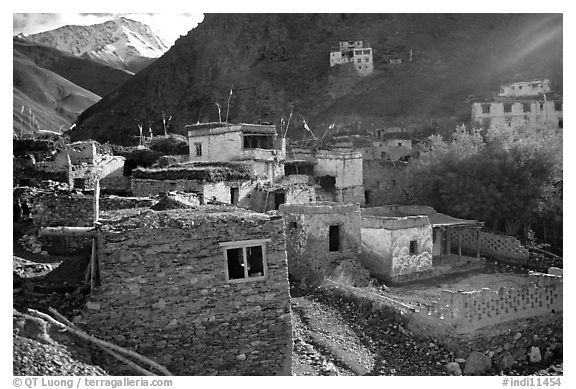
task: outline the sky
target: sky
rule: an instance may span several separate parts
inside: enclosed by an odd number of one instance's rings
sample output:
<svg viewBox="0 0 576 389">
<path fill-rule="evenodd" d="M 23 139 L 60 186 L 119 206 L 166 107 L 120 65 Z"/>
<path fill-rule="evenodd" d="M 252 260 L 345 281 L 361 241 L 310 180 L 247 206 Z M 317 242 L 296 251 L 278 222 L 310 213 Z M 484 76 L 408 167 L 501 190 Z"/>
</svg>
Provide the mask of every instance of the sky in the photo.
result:
<svg viewBox="0 0 576 389">
<path fill-rule="evenodd" d="M 165 38 L 171 46 L 180 35 L 185 35 L 199 23 L 204 18 L 203 13 L 13 13 L 13 36 L 22 33 L 27 35 L 54 29 L 67 25 L 89 25 L 101 23 L 122 16 L 131 19 L 136 20 L 148 25 L 159 32 L 161 36 Z"/>
</svg>

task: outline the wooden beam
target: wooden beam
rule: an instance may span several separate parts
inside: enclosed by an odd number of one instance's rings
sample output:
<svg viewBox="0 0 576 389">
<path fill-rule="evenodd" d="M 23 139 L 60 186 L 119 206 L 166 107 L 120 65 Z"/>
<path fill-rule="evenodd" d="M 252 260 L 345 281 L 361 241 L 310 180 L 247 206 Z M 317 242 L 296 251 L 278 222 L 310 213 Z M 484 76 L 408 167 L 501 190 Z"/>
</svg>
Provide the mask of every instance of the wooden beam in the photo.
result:
<svg viewBox="0 0 576 389">
<path fill-rule="evenodd" d="M 99 205 L 100 187 L 99 180 L 94 181 L 94 191 L 93 210 L 94 214 L 93 217 L 93 222 L 96 223 L 99 219 Z"/>
<path fill-rule="evenodd" d="M 59 236 L 82 237 L 95 237 L 97 233 L 97 229 L 94 227 L 68 227 L 65 226 L 61 227 L 42 227 L 39 232 L 39 237 L 46 236 Z"/>
<path fill-rule="evenodd" d="M 92 240 L 92 248 L 90 266 L 90 290 L 94 290 L 96 286 L 96 280 L 97 250 L 98 239 L 95 236 Z"/>
</svg>

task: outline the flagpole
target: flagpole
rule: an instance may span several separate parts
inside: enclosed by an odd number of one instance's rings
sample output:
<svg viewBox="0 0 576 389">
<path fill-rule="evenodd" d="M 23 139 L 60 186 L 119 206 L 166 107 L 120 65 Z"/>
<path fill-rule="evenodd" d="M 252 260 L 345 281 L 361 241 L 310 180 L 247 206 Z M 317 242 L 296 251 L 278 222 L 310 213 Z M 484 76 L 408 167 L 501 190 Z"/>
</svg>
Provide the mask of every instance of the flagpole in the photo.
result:
<svg viewBox="0 0 576 389">
<path fill-rule="evenodd" d="M 230 92 L 227 105 L 226 122 L 227 123 L 228 123 L 229 111 L 230 102 L 233 91 L 233 87 L 232 85 Z"/>
<path fill-rule="evenodd" d="M 285 139 L 288 130 L 292 115 L 293 111 L 293 106 L 292 104 L 291 110 L 287 124 L 286 129 L 284 133 L 284 136 L 283 136 Z"/>
</svg>

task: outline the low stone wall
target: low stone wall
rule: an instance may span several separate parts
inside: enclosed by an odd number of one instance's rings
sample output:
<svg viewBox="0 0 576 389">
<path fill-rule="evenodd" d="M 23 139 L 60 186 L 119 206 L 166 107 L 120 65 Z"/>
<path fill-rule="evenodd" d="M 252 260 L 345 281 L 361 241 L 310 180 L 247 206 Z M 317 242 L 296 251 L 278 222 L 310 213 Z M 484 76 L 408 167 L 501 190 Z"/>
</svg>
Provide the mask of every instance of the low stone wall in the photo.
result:
<svg viewBox="0 0 576 389">
<path fill-rule="evenodd" d="M 178 191 L 181 192 L 202 192 L 203 188 L 202 182 L 194 180 L 187 180 L 183 179 L 175 180 L 166 180 L 140 179 L 132 178 L 131 183 L 131 191 L 133 196 L 142 197 L 157 195 L 162 192 Z"/>
<path fill-rule="evenodd" d="M 175 375 L 291 375 L 292 336 L 290 298 L 282 219 L 245 211 L 232 207 L 203 207 L 199 210 L 186 209 L 155 212 L 132 210 L 105 213 L 109 222 L 102 227 L 103 249 L 100 265 L 102 284 L 91 296 L 82 319 L 96 336 L 136 351 L 163 364 Z M 222 242 L 248 240 L 269 239 L 264 248 L 267 264 L 267 275 L 265 279 L 248 282 L 227 283 L 226 278 L 226 264 Z"/>
<path fill-rule="evenodd" d="M 443 291 L 438 303 L 414 315 L 417 320 L 443 327 L 447 330 L 458 334 L 467 334 L 481 328 L 508 321 L 559 312 L 563 311 L 563 280 L 561 276 L 534 273 L 530 275 L 528 284 L 522 288 L 501 288 L 497 291 L 486 288 L 479 291 L 463 292 Z"/>
<path fill-rule="evenodd" d="M 521 244 L 519 240 L 513 237 L 504 235 L 501 235 L 480 231 L 480 254 L 522 261 L 527 261 L 529 257 L 529 251 Z M 476 230 L 462 229 L 462 249 L 467 252 L 475 255 L 477 246 Z M 449 230 L 449 235 L 451 242 L 451 248 L 458 247 L 458 234 L 456 230 Z"/>
<path fill-rule="evenodd" d="M 320 282 L 344 259 L 351 258 L 357 258 L 360 253 L 361 246 L 360 231 L 360 209 L 358 204 L 318 203 L 307 205 L 282 205 L 279 211 L 284 214 L 286 237 L 286 244 L 290 275 L 300 280 L 309 281 L 313 283 Z M 329 251 L 329 226 L 339 225 L 339 251 Z"/>
</svg>

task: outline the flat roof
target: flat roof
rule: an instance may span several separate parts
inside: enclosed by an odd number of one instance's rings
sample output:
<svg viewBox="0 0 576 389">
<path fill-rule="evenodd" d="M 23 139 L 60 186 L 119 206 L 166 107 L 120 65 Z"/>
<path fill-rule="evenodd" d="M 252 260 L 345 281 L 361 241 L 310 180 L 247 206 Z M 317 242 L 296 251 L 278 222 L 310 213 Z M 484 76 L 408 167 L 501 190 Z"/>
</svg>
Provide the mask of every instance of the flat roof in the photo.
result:
<svg viewBox="0 0 576 389">
<path fill-rule="evenodd" d="M 252 135 L 264 135 L 262 136 L 276 135 L 276 129 L 275 125 L 266 125 L 248 124 L 242 123 L 238 124 L 216 123 L 203 123 L 205 124 L 186 125 L 184 129 L 188 129 L 188 137 L 193 137 L 228 133 L 235 132 L 240 132 Z"/>
<path fill-rule="evenodd" d="M 150 208 L 140 208 L 113 210 L 100 212 L 103 217 L 100 222 L 105 230 L 148 228 L 177 227 L 186 228 L 207 222 L 213 222 L 217 221 L 226 222 L 234 221 L 242 223 L 247 220 L 256 221 L 267 221 L 278 217 L 273 216 L 248 210 L 231 205 L 200 205 L 185 208 L 155 211 Z"/>
</svg>

